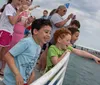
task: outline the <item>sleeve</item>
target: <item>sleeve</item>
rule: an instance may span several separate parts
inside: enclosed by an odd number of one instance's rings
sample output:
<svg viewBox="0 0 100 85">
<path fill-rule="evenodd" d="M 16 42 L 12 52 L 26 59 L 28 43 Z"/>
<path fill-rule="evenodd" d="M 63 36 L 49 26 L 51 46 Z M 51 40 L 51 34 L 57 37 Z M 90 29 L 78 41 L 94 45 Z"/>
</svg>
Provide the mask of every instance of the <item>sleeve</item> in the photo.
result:
<svg viewBox="0 0 100 85">
<path fill-rule="evenodd" d="M 5 8 L 5 10 L 4 10 L 6 15 L 8 16 L 10 16 L 8 15 L 13 16 L 14 10 L 15 9 L 8 4 Z"/>
<path fill-rule="evenodd" d="M 48 56 L 51 58 L 55 56 L 58 56 L 56 49 L 54 47 L 50 47 L 48 51 Z"/>
<path fill-rule="evenodd" d="M 10 52 L 13 57 L 15 57 L 19 55 L 25 51 L 27 48 L 28 50 L 28 46 L 29 46 L 27 42 L 28 41 L 22 40 L 16 44 L 13 48 L 11 48 L 9 52 Z"/>
<path fill-rule="evenodd" d="M 56 14 L 51 17 L 51 21 L 55 24 L 60 22 L 63 21 L 61 17 L 57 14 Z"/>
<path fill-rule="evenodd" d="M 73 49 L 73 47 L 72 46 L 68 46 L 67 49 L 67 50 L 72 51 Z"/>
</svg>

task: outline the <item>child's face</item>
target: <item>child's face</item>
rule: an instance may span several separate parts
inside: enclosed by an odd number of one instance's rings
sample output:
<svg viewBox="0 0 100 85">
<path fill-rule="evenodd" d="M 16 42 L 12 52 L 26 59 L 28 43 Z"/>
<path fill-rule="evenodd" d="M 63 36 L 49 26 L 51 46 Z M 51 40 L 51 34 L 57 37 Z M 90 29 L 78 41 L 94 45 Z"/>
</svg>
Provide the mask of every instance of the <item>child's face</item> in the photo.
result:
<svg viewBox="0 0 100 85">
<path fill-rule="evenodd" d="M 46 15 L 47 17 L 48 13 L 44 11 L 43 14 L 45 17 Z"/>
<path fill-rule="evenodd" d="M 60 41 L 61 47 L 62 49 L 66 49 L 66 45 L 67 47 L 70 43 L 71 37 L 71 35 L 67 34 L 69 35 L 67 35 L 62 39 Z"/>
<path fill-rule="evenodd" d="M 30 6 L 31 4 L 31 0 L 22 0 L 22 4 L 25 5 L 26 5 Z"/>
<path fill-rule="evenodd" d="M 28 21 L 29 24 L 33 22 L 35 18 L 34 17 L 30 17 L 29 16 Z"/>
<path fill-rule="evenodd" d="M 71 39 L 71 43 L 74 44 L 78 38 L 79 36 L 79 32 L 75 32 L 72 36 Z"/>
<path fill-rule="evenodd" d="M 21 6 L 22 0 L 12 0 L 12 1 L 15 5 L 15 7 Z"/>
<path fill-rule="evenodd" d="M 38 39 L 39 42 L 43 44 L 47 43 L 50 39 L 51 35 L 51 27 L 48 25 L 41 28 L 41 29 L 37 31 L 37 35 L 36 35 Z M 35 33 L 34 32 L 34 34 L 35 34 Z"/>
</svg>

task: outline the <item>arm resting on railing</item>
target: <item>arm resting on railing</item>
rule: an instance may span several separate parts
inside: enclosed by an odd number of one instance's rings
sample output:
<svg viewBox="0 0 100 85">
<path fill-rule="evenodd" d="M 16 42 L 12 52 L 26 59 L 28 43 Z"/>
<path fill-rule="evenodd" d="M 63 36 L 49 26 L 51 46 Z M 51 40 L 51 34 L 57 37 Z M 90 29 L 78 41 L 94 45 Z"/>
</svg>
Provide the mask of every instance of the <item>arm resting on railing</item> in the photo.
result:
<svg viewBox="0 0 100 85">
<path fill-rule="evenodd" d="M 96 62 L 96 63 L 100 64 L 100 58 L 96 57 L 96 56 L 89 53 L 85 51 L 73 48 L 72 52 L 80 56 L 82 56 L 88 58 L 94 59 Z"/>
<path fill-rule="evenodd" d="M 54 65 L 55 65 L 60 61 L 62 60 L 65 55 L 66 55 L 67 51 L 65 51 L 59 58 L 55 56 L 51 58 L 53 59 L 51 59 L 53 64 Z"/>
</svg>

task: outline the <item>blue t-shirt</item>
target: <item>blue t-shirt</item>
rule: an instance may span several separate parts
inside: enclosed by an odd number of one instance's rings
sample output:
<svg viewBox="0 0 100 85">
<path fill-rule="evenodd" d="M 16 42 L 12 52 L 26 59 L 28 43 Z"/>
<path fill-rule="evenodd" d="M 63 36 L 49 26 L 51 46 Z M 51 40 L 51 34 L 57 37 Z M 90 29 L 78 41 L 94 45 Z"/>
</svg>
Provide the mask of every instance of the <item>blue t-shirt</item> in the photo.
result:
<svg viewBox="0 0 100 85">
<path fill-rule="evenodd" d="M 33 69 L 35 66 L 41 50 L 41 47 L 37 44 L 36 43 L 32 37 L 27 37 L 29 38 L 25 38 L 23 39 L 17 44 L 8 52 L 12 53 L 10 54 L 13 55 L 15 62 L 15 63 L 21 74 L 24 80 L 24 83 L 26 83 L 28 78 L 29 78 L 30 74 L 32 73 Z M 7 64 L 6 67 L 4 71 L 4 78 L 3 82 L 7 85 L 16 85 L 16 81 L 13 73 L 8 66 Z"/>
<path fill-rule="evenodd" d="M 48 19 L 48 16 L 43 16 L 40 18 L 44 19 Z"/>
</svg>

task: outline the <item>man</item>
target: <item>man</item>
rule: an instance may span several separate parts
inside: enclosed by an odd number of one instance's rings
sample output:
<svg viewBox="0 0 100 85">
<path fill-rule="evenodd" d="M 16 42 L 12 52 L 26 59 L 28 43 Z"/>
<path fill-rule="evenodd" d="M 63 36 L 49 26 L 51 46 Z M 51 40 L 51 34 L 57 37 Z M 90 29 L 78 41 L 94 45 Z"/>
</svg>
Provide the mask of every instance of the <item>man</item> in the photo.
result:
<svg viewBox="0 0 100 85">
<path fill-rule="evenodd" d="M 67 10 L 67 8 L 63 5 L 61 5 L 57 8 L 56 13 L 53 14 L 50 20 L 52 23 L 53 28 L 51 34 L 51 41 L 49 42 L 54 43 L 53 39 L 53 35 L 56 30 L 64 26 L 73 16 L 72 12 L 66 19 L 61 18 L 66 14 Z"/>
<path fill-rule="evenodd" d="M 48 19 L 48 12 L 49 11 L 45 10 L 44 9 L 42 19 Z"/>
</svg>

